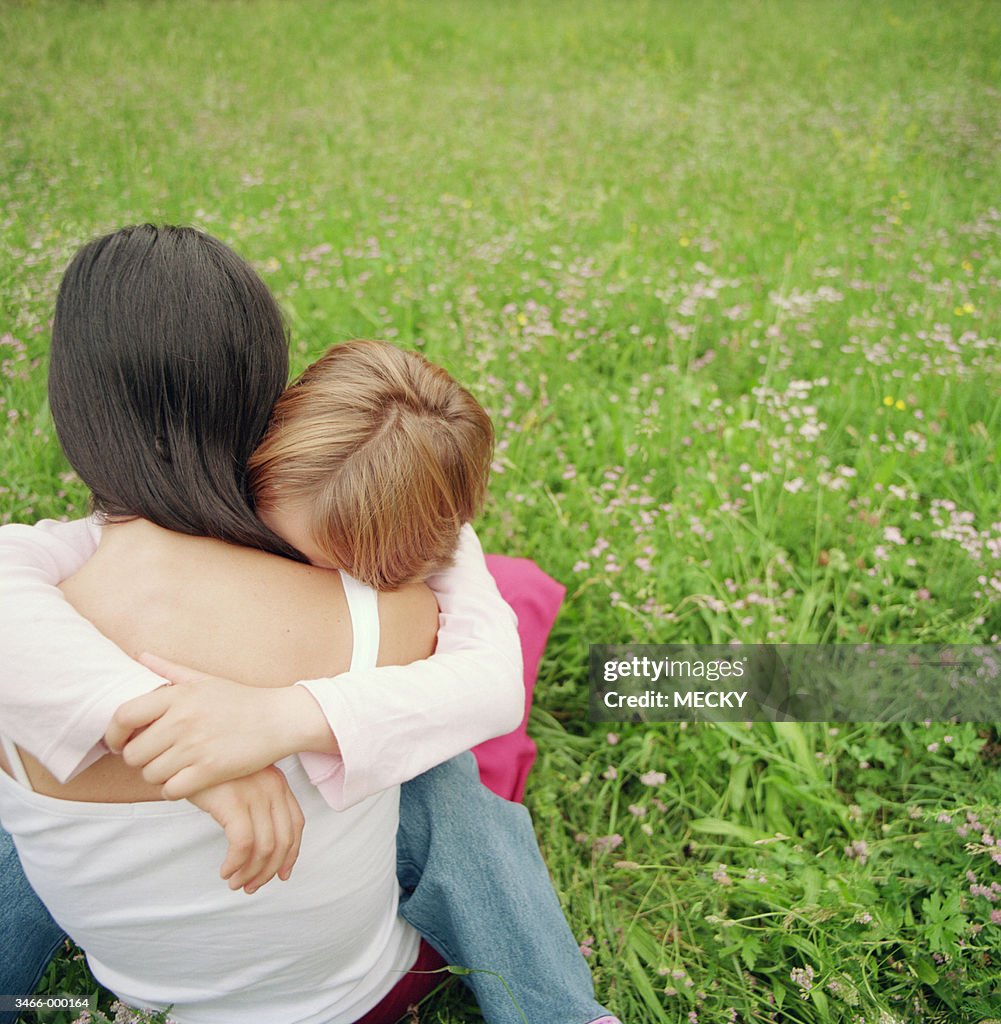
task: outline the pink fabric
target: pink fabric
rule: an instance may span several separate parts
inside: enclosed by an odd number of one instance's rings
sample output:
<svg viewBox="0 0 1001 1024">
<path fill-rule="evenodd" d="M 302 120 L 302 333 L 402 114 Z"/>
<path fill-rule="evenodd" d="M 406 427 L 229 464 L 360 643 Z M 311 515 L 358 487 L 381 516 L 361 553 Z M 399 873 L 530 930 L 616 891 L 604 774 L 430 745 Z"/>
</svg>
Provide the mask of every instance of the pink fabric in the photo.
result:
<svg viewBox="0 0 1001 1024">
<path fill-rule="evenodd" d="M 406 1017 L 410 1008 L 418 1004 L 444 982 L 448 981 L 452 976 L 442 970 L 447 962 L 422 937 L 416 962 L 387 995 L 376 1005 L 354 1024 L 394 1024 Z"/>
<path fill-rule="evenodd" d="M 527 776 L 536 758 L 536 746 L 527 734 L 526 727 L 540 662 L 550 632 L 565 596 L 566 588 L 550 577 L 531 560 L 497 555 L 486 555 L 487 566 L 503 597 L 516 613 L 524 663 L 525 707 L 524 716 L 519 727 L 509 734 L 492 739 L 473 748 L 484 784 L 494 792 L 508 800 L 520 802 L 523 797 Z"/>
</svg>

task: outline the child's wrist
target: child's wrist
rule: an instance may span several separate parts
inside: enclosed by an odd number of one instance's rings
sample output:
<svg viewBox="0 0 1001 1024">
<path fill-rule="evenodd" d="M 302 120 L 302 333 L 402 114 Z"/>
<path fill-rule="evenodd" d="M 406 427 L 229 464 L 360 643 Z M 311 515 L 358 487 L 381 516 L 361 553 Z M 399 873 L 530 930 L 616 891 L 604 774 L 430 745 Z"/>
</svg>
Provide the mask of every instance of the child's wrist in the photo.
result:
<svg viewBox="0 0 1001 1024">
<path fill-rule="evenodd" d="M 324 754 L 338 754 L 340 750 L 323 710 L 307 688 L 299 686 L 282 687 L 274 693 L 280 694 L 279 726 L 282 737 L 283 756 L 309 752 Z"/>
</svg>

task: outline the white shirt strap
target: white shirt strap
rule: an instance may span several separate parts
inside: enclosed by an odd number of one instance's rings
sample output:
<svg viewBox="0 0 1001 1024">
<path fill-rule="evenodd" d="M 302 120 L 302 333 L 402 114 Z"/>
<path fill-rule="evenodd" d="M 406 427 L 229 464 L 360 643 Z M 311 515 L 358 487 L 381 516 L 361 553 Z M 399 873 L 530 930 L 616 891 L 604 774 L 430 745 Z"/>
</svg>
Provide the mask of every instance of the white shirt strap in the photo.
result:
<svg viewBox="0 0 1001 1024">
<path fill-rule="evenodd" d="M 15 744 L 7 736 L 0 736 L 0 744 L 6 757 L 13 778 L 27 789 L 32 790 L 33 788 L 23 764 L 20 754 Z"/>
<path fill-rule="evenodd" d="M 380 641 L 380 625 L 378 611 L 378 594 L 374 589 L 341 572 L 341 578 L 352 621 L 353 643 L 350 670 L 372 668 L 376 666 Z"/>
</svg>

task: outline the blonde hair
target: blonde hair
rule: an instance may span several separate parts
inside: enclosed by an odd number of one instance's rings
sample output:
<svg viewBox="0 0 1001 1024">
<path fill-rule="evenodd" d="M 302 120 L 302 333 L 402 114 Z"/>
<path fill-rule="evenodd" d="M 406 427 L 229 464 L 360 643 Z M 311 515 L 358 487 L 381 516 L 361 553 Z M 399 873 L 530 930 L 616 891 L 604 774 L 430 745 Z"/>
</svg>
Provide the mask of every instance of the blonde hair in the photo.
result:
<svg viewBox="0 0 1001 1024">
<path fill-rule="evenodd" d="M 389 590 L 422 578 L 450 563 L 461 526 L 480 511 L 485 496 L 494 442 L 492 422 L 477 401 L 443 369 L 418 354 L 378 341 L 351 341 L 335 346 L 309 368 L 279 397 L 264 439 L 249 461 L 249 480 L 259 512 L 306 505 L 309 536 L 323 554 L 350 575 L 378 589 Z"/>
</svg>

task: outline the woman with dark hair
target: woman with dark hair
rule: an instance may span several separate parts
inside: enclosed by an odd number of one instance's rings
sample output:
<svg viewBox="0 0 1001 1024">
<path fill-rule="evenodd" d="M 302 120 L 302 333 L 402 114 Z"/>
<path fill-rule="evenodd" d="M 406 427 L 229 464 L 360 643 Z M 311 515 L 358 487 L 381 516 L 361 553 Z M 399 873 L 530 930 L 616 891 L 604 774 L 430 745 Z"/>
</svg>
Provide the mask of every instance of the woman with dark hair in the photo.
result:
<svg viewBox="0 0 1001 1024">
<path fill-rule="evenodd" d="M 246 464 L 266 430 L 271 409 L 287 384 L 288 345 L 282 316 L 265 284 L 251 268 L 217 239 L 189 229 L 145 226 L 120 230 L 83 246 L 66 270 L 56 303 L 48 383 L 51 411 L 66 458 L 91 490 L 93 507 L 105 517 L 141 516 L 180 533 L 208 536 L 293 557 L 300 557 L 251 513 L 245 475 Z"/>
<path fill-rule="evenodd" d="M 317 582 L 316 570 L 251 550 L 297 555 L 252 515 L 244 470 L 285 378 L 284 334 L 275 304 L 256 275 L 224 246 L 195 231 L 147 228 L 125 229 L 86 247 L 75 259 L 61 289 L 53 341 L 52 406 L 68 456 L 109 518 L 127 556 L 111 560 L 115 587 L 102 606 L 91 591 L 88 609 L 128 645 L 150 646 L 156 623 L 171 623 L 184 637 L 173 646 L 221 669 L 231 664 L 265 685 L 337 670 L 323 623 L 347 600 L 338 582 Z M 334 787 L 343 808 L 364 808 L 381 791 L 480 739 L 510 729 L 522 712 L 511 623 L 484 568 L 474 539 L 439 585 L 443 622 L 435 656 L 404 668 L 354 671 L 304 687 L 278 687 L 270 720 L 255 723 L 245 746 L 318 751 L 341 760 Z M 400 911 L 450 959 L 506 974 L 529 1021 L 593 1020 L 604 1012 L 591 996 L 589 977 L 550 888 L 523 809 L 491 799 L 459 760 L 404 786 L 401 806 Z M 5 527 L 3 627 L 6 660 L 0 681 L 4 734 L 37 758 L 32 785 L 44 793 L 75 776 L 94 807 L 85 772 L 101 770 L 101 738 L 119 705 L 162 684 L 101 636 L 50 591 L 51 580 L 75 572 L 95 542 L 91 524 L 68 524 L 37 532 Z M 501 988 L 470 976 L 488 1021 L 521 1020 Z M 404 969 L 414 947 L 399 925 L 381 924 L 361 959 L 391 947 Z M 15 893 L 3 903 L 5 914 L 34 914 L 11 861 L 1 882 Z M 385 973 L 374 990 L 355 987 L 342 1004 L 345 1021 L 386 993 Z M 389 617 L 414 618 L 420 593 L 387 597 Z M 430 637 L 399 629 L 402 661 L 419 656 Z M 325 1008 L 289 1009 L 289 1019 L 327 1020 Z M 135 777 L 122 783 L 144 803 L 154 795 Z M 8 972 L 19 963 L 8 930 L 2 963 Z M 248 764 L 223 763 L 216 774 L 245 774 Z M 285 633 L 301 624 L 306 631 L 290 649 Z M 39 633 L 53 637 L 49 649 L 37 650 Z M 16 973 L 0 989 L 25 988 Z M 273 856 L 254 865 L 260 870 L 277 869 Z M 285 668 L 264 669 L 283 651 Z M 260 614 L 262 597 L 271 601 L 270 616 Z M 206 619 L 225 627 L 205 635 Z M 387 764 L 387 748 L 400 756 L 398 764 Z M 295 794 L 312 801 L 299 779 Z M 323 862 L 314 852 L 307 874 Z"/>
</svg>

